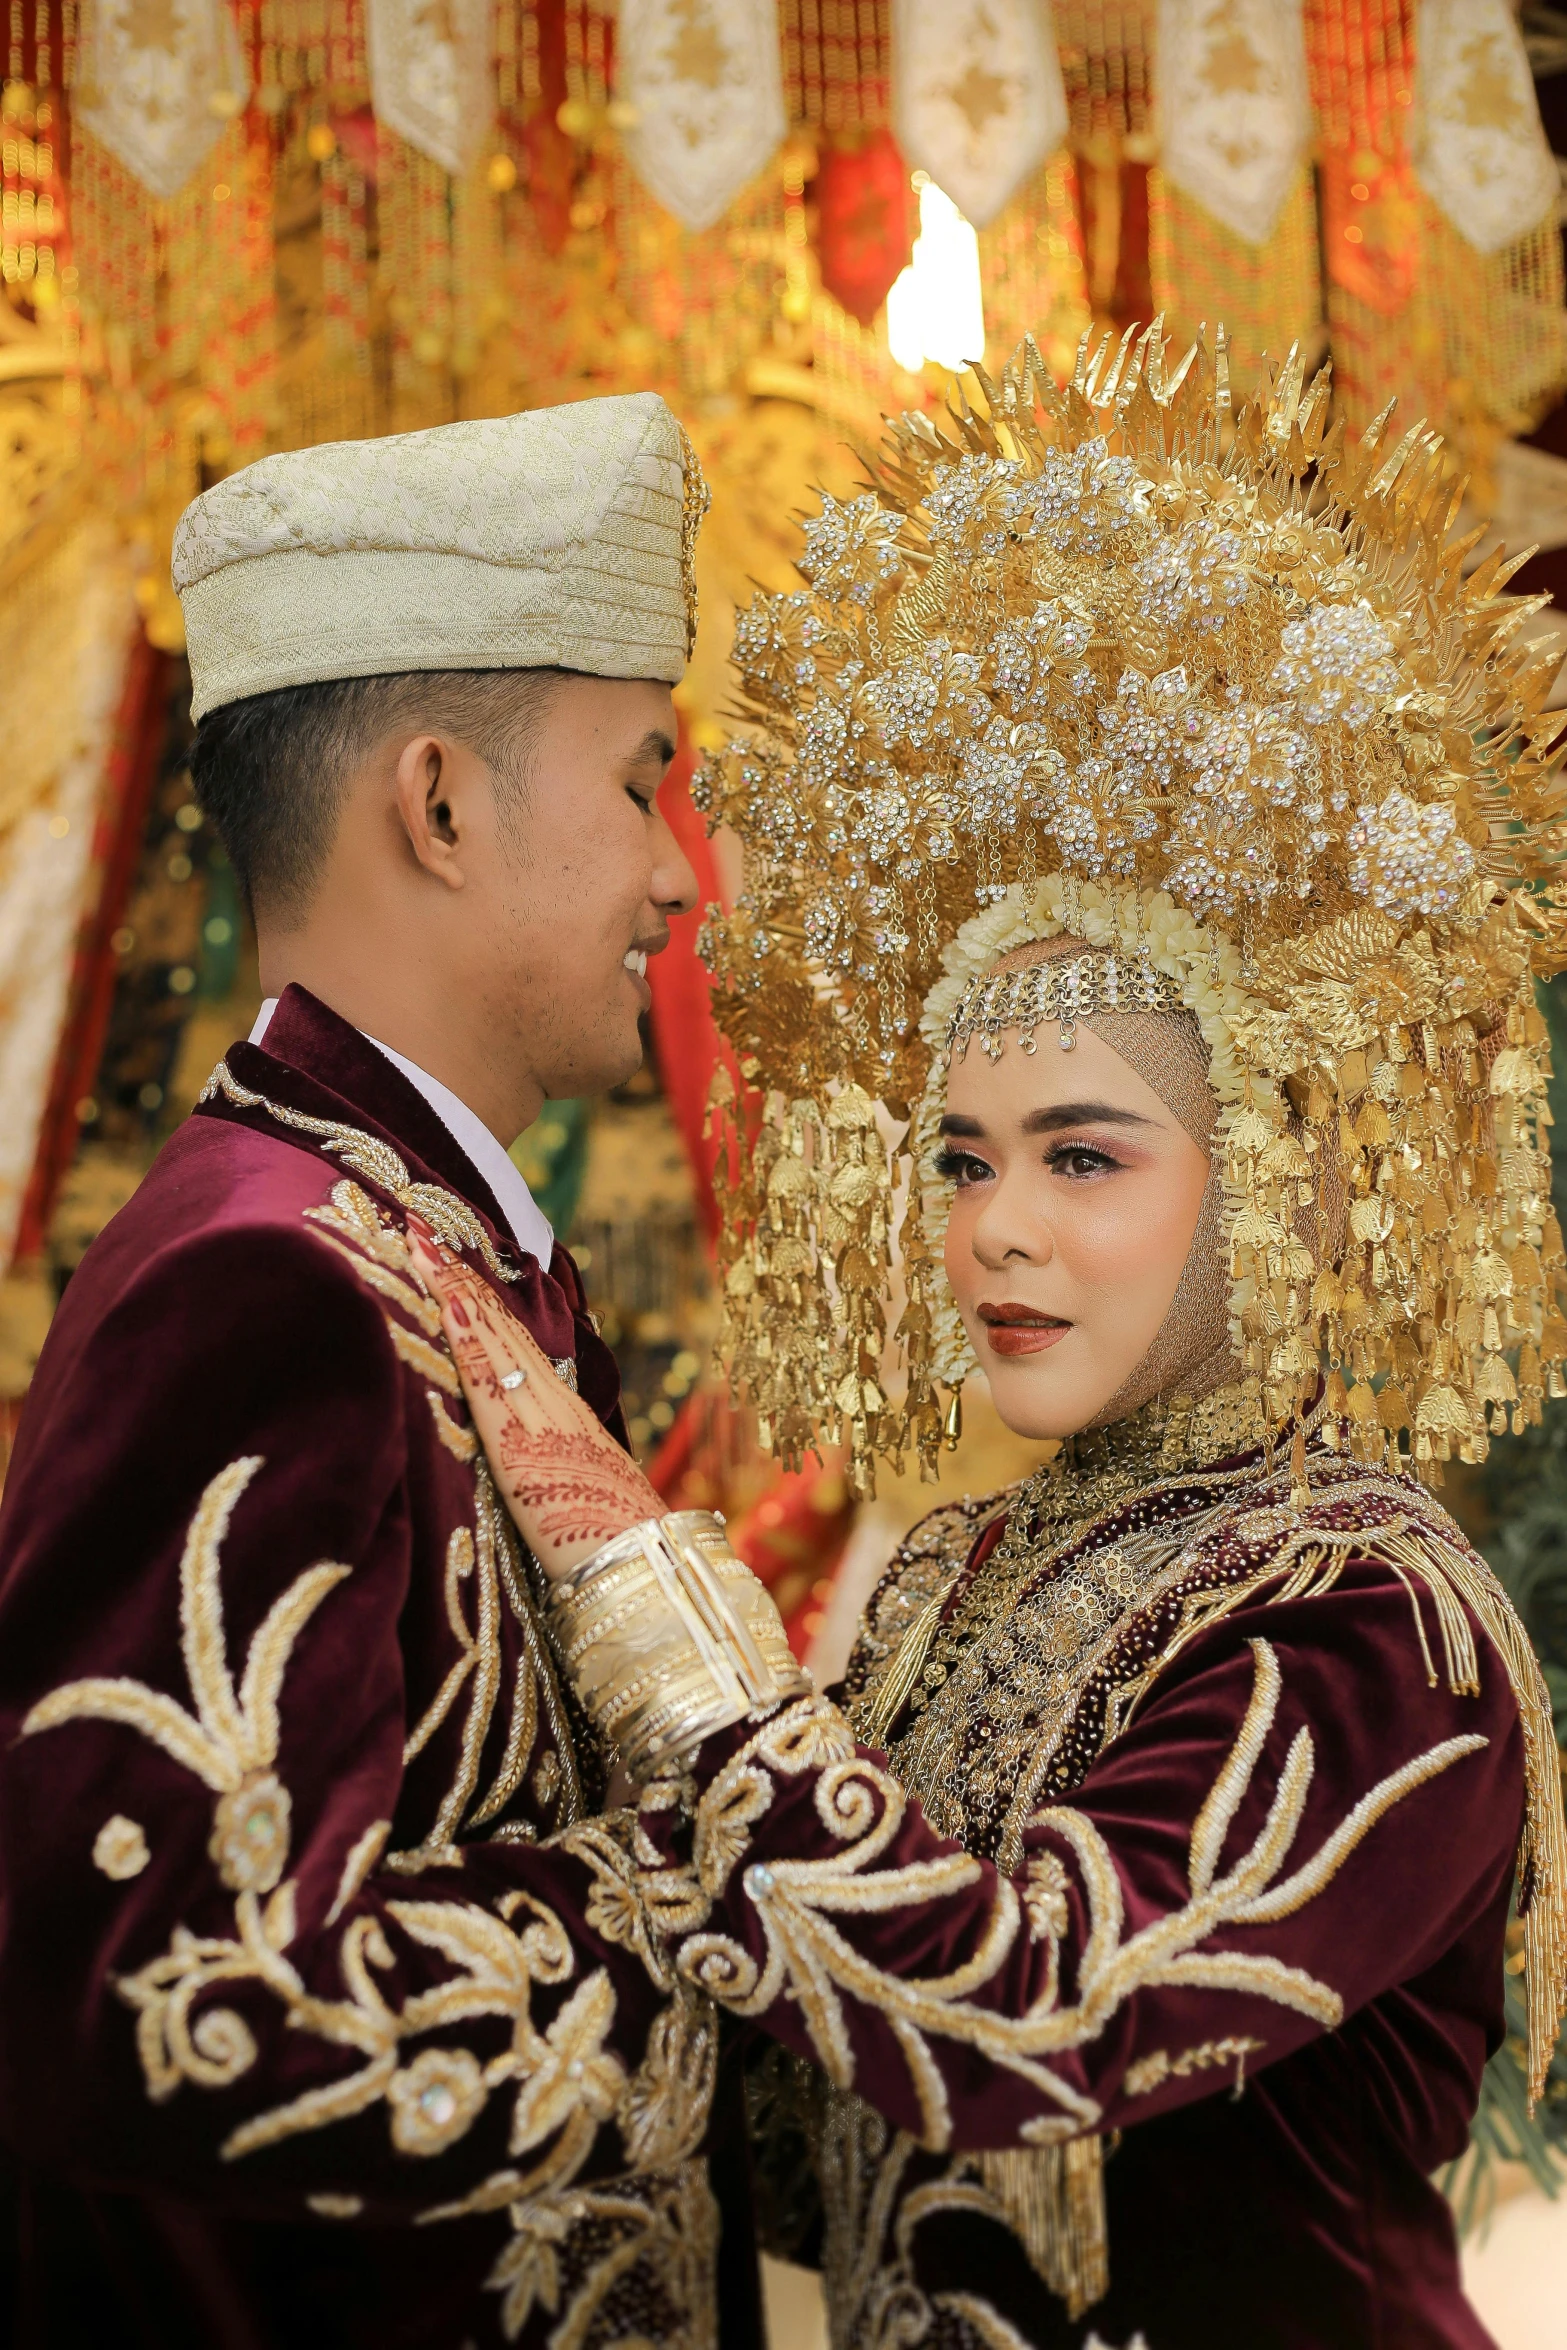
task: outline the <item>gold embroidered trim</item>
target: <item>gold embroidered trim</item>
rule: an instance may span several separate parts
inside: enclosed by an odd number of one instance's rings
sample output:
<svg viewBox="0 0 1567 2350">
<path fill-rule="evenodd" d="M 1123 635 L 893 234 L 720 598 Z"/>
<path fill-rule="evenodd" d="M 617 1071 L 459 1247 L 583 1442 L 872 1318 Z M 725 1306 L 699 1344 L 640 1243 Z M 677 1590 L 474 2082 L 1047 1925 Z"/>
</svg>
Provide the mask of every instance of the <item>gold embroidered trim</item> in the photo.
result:
<svg viewBox="0 0 1567 2350">
<path fill-rule="evenodd" d="M 462 1823 L 470 1830 L 493 1820 L 520 1784 L 537 1738 L 541 1691 L 551 1734 L 558 1744 L 568 1782 L 563 1815 L 573 1819 L 583 1806 L 572 1728 L 559 1698 L 553 1661 L 538 1628 L 537 1606 L 516 1569 L 516 1538 L 480 1462 L 475 1492 L 475 1520 L 483 1544 L 488 1543 L 522 1638 L 523 1655 L 517 1661 L 506 1745 L 494 1786 Z M 419 1326 L 414 1330 L 388 1315 L 387 1328 L 399 1357 L 447 1396 L 461 1400 L 460 1379 L 441 1339 L 440 1313 L 415 1273 L 404 1234 L 359 1184 L 346 1179 L 334 1186 L 328 1203 L 305 1211 L 306 1217 L 384 1300 L 399 1307 Z M 474 1569 L 473 1537 L 464 1529 L 452 1540 L 467 1547 L 466 1560 L 449 1550 L 446 1583 L 446 1611 L 460 1653 L 405 1748 L 405 1764 L 423 1750 L 471 1675 L 475 1683 L 462 1765 L 441 1807 L 447 1826 L 438 1820 L 419 1847 L 386 1855 L 385 1866 L 407 1873 L 435 1866 L 461 1866 L 461 1855 L 450 1820 L 473 1751 L 481 1748 L 494 1712 L 495 1694 L 489 1687 L 489 1665 L 499 1674 L 498 1607 L 489 1596 L 485 1557 L 480 1559 L 478 1622 L 470 1631 L 457 1587 Z M 453 1420 L 437 1393 L 426 1387 L 426 1398 L 441 1444 L 466 1467 L 479 1459 L 476 1434 Z M 564 1357 L 553 1368 L 574 1386 L 576 1363 Z M 495 1654 L 489 1659 L 485 1640 L 493 1633 Z"/>
<path fill-rule="evenodd" d="M 1156 1399 L 1108 1429 L 1082 1432 L 1066 1441 L 1057 1457 L 1021 1484 L 962 1512 L 965 1523 L 977 1515 L 986 1523 L 1004 1508 L 1007 1527 L 966 1601 L 963 1616 L 938 1645 L 943 1604 L 980 1528 L 973 1524 L 968 1541 L 879 1672 L 872 1663 L 879 1643 L 862 1634 L 850 1672 L 850 1688 L 859 1690 L 851 1713 L 861 1736 L 880 1744 L 910 1699 L 921 1712 L 949 1675 L 954 1657 L 975 1622 L 998 1612 L 994 1586 L 1003 1579 L 1017 1592 L 1033 1581 L 1050 1553 L 1080 1539 L 1092 1523 L 1135 1495 L 1157 1496 L 1162 1484 L 1193 1482 L 1194 1474 L 1257 1443 L 1259 1431 L 1256 1401 L 1247 1386 L 1223 1387 L 1194 1405 L 1187 1398 Z M 1255 1480 L 1259 1469 L 1255 1459 L 1216 1474 L 1220 1491 Z M 916 1529 L 903 1555 L 914 1554 L 921 1529 Z M 933 1661 L 928 1688 L 919 1687 Z M 1211 1473 L 1201 1479 L 1205 1490 L 1214 1480 Z"/>
<path fill-rule="evenodd" d="M 219 1568 L 221 1548 L 234 1508 L 262 1464 L 261 1456 L 247 1456 L 218 1472 L 201 1497 L 184 1544 L 180 1568 L 182 1649 L 196 1710 L 194 1716 L 175 1700 L 129 1678 L 88 1678 L 59 1687 L 30 1710 L 21 1727 L 25 1737 L 83 1718 L 119 1722 L 137 1730 L 224 1799 L 253 1792 L 260 1803 L 270 1797 L 280 1732 L 277 1696 L 296 1637 L 329 1591 L 350 1574 L 348 1567 L 324 1563 L 305 1571 L 273 1605 L 252 1639 L 239 1692 L 235 1691 L 226 1660 Z M 219 1863 L 224 1883 L 234 1890 L 269 1889 L 278 1877 L 269 1843 L 263 1860 L 244 1859 L 242 1845 Z M 220 1825 L 227 1816 L 220 1802 Z"/>
<path fill-rule="evenodd" d="M 407 1211 L 419 1214 L 449 1247 L 477 1252 L 496 1278 L 510 1282 L 521 1276 L 503 1266 L 474 1210 L 444 1185 L 412 1182 L 406 1162 L 391 1145 L 347 1123 L 317 1118 L 289 1108 L 243 1086 L 233 1076 L 224 1060 L 219 1061 L 198 1097 L 203 1102 L 221 1097 L 240 1107 L 257 1108 L 283 1126 L 308 1135 L 339 1156 L 352 1172 L 388 1193 Z"/>
<path fill-rule="evenodd" d="M 334 1925 L 360 1890 L 381 1857 L 391 1832 L 391 1820 L 378 1820 L 372 1822 L 355 1841 L 346 1857 L 335 1896 L 325 1920 L 326 1926 Z"/>
<path fill-rule="evenodd" d="M 542 1632 L 539 1602 L 531 1585 L 543 1583 L 542 1572 L 529 1554 L 526 1563 L 510 1521 L 502 1514 L 498 1560 L 502 1584 L 519 1630 L 554 1754 L 562 1775 L 559 1810 L 563 1827 L 579 1819 L 587 1809 L 581 1775 L 576 1734 L 558 1678 L 553 1655 Z"/>
<path fill-rule="evenodd" d="M 507 2202 L 513 2234 L 485 2282 L 502 2296 L 501 2331 L 512 2341 L 540 2311 L 553 2321 L 548 2339 L 562 2350 L 632 2350 L 656 2340 L 659 2350 L 718 2350 L 716 2293 L 719 2216 L 703 2162 L 689 2161 L 660 2176 L 635 2176 L 596 2185 L 554 2188 Z M 659 2310 L 653 2326 L 629 2336 L 615 2314 L 628 2288 L 639 2304 Z M 571 2260 L 572 2247 L 583 2242 L 593 2248 L 585 2269 Z"/>
<path fill-rule="evenodd" d="M 440 1395 L 432 1389 L 426 1389 L 426 1398 L 438 1438 L 445 1449 L 462 1465 L 470 1466 L 476 1458 L 478 1447 L 476 1432 L 470 1427 L 460 1427 L 451 1417 Z"/>
<path fill-rule="evenodd" d="M 1123 2079 L 1123 2093 L 1133 2098 L 1153 2093 L 1171 2078 L 1186 2078 L 1203 2069 L 1235 2064 L 1235 2095 L 1239 2094 L 1244 2081 L 1245 2057 L 1262 2051 L 1264 2043 L 1247 2036 L 1235 2036 L 1202 2043 L 1173 2056 L 1166 2050 L 1157 2050 L 1127 2066 Z"/>
<path fill-rule="evenodd" d="M 953 2350 L 980 2343 L 988 2350 L 1030 2350 L 1030 2345 L 986 2302 L 968 2294 L 924 2293 L 917 2275 L 915 2241 L 921 2225 L 959 2212 L 1011 2229 L 1040 2278 L 1065 2300 L 1074 2319 L 1105 2290 L 1101 2152 L 1098 2138 L 1074 2140 L 1065 2148 L 956 2156 L 938 2176 L 910 2184 L 916 2142 L 854 2096 L 837 2096 L 826 2107 L 817 2148 L 825 2226 L 823 2272 L 835 2350 L 916 2350 L 933 2341 Z"/>
<path fill-rule="evenodd" d="M 501 1510 L 486 1466 L 481 1462 L 475 1471 L 475 1529 L 457 1528 L 449 1540 L 445 1592 L 448 1620 L 461 1653 L 405 1750 L 405 1762 L 412 1759 L 445 1717 L 464 1682 L 473 1679 L 458 1765 L 427 1834 L 419 1846 L 387 1854 L 387 1866 L 415 1874 L 432 1865 L 461 1865 L 457 1838 L 477 1783 L 483 1746 L 493 1717 L 501 1680 L 500 1605 L 497 1548 L 502 1539 Z M 462 1601 L 462 1585 L 471 1578 L 475 1589 L 474 1622 L 470 1630 Z M 530 1678 L 527 1659 L 517 1658 L 518 1681 Z M 507 1792 L 515 1788 L 518 1770 Z"/>
</svg>

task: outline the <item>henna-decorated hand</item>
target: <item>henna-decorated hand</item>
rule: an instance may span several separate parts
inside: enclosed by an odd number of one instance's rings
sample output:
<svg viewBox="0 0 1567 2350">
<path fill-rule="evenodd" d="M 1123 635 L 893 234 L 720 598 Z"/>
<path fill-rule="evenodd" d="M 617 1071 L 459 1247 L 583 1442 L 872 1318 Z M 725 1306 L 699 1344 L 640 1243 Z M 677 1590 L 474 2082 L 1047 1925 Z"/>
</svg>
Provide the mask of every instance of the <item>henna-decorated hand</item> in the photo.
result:
<svg viewBox="0 0 1567 2350">
<path fill-rule="evenodd" d="M 495 1483 L 521 1535 L 549 1576 L 560 1579 L 614 1536 L 664 1509 L 655 1489 L 582 1399 L 565 1386 L 531 1335 L 486 1281 L 442 1247 L 428 1227 L 411 1215 L 408 1240 L 418 1272 L 442 1310 L 443 1325 Z"/>
</svg>

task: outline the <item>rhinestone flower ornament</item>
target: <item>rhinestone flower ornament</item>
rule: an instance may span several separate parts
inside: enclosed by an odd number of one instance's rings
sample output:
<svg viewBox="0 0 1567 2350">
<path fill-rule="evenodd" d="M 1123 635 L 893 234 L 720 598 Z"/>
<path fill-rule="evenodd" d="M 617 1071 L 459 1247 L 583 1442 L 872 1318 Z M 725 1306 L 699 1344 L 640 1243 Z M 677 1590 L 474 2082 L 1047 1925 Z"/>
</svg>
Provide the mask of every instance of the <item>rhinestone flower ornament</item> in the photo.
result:
<svg viewBox="0 0 1567 2350">
<path fill-rule="evenodd" d="M 934 1382 L 957 1376 L 927 1184 L 916 1179 L 895 1233 L 894 1189 L 920 1138 L 899 1126 L 928 1092 L 937 1049 L 936 997 L 1021 938 L 1065 931 L 1163 970 L 1204 1025 L 1224 1114 L 1235 1331 L 1262 1406 L 1286 1414 L 1324 1376 L 1350 1442 L 1368 1456 L 1405 1445 L 1429 1472 L 1454 1451 L 1476 1458 L 1507 1415 L 1531 1417 L 1567 1346 L 1543 1118 L 1544 1036 L 1530 974 L 1567 964 L 1567 893 L 1556 892 L 1567 827 L 1547 690 L 1555 662 L 1518 633 L 1535 601 L 1503 594 L 1513 566 L 1493 555 L 1468 575 L 1453 527 L 1462 490 L 1432 435 L 1379 420 L 1352 450 L 1330 422 L 1330 382 L 1292 358 L 1236 410 L 1223 337 L 1171 367 L 1158 328 L 1082 350 L 1070 384 L 1055 384 L 1030 341 L 976 407 L 893 421 L 861 497 L 824 506 L 805 529 L 804 592 L 755 598 L 734 641 L 745 728 L 704 763 L 696 796 L 746 844 L 745 895 L 704 930 L 717 1013 L 761 1102 L 732 1128 L 725 1240 L 730 1359 L 786 1455 L 823 1432 L 848 1441 L 858 1480 L 912 1439 L 932 1459 L 942 1419 Z M 896 1408 L 884 1392 L 889 1269 L 900 1252 L 907 1299 L 896 1334 L 908 1391 Z M 1480 1295 L 1478 1260 L 1502 1264 L 1509 1287 Z M 1322 1203 L 1347 1202 L 1340 1236 Z"/>
</svg>

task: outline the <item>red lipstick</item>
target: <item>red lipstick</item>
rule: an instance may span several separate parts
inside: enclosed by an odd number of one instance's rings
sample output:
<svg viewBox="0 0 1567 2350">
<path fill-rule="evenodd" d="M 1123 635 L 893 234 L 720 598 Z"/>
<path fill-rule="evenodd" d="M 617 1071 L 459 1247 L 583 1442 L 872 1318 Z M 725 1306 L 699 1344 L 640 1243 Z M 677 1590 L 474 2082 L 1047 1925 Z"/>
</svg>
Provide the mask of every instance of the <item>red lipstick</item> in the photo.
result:
<svg viewBox="0 0 1567 2350">
<path fill-rule="evenodd" d="M 985 1301 L 977 1309 L 979 1319 L 985 1325 L 987 1342 L 992 1351 L 1001 1357 L 1018 1357 L 1045 1351 L 1063 1339 L 1073 1327 L 1071 1322 L 1022 1305 L 995 1305 Z"/>
</svg>

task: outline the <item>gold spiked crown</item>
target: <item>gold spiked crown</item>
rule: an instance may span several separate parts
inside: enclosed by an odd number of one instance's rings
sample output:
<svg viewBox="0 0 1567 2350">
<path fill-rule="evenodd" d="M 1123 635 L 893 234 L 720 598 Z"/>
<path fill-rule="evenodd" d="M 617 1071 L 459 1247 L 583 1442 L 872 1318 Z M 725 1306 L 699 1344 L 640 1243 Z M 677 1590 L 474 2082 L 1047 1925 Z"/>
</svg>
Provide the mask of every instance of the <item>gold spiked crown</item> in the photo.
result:
<svg viewBox="0 0 1567 2350">
<path fill-rule="evenodd" d="M 1567 833 L 1548 694 L 1555 658 L 1520 633 L 1540 601 L 1502 593 L 1518 559 L 1463 568 L 1479 534 L 1454 537 L 1462 485 L 1422 425 L 1395 438 L 1385 414 L 1353 448 L 1331 420 L 1328 370 L 1307 385 L 1298 355 L 1233 408 L 1223 335 L 1170 368 L 1158 326 L 1081 352 L 1071 383 L 1056 385 L 1031 341 L 940 428 L 923 414 L 892 422 L 863 494 L 806 520 L 799 592 L 757 596 L 736 624 L 742 730 L 701 769 L 698 802 L 745 842 L 745 893 L 704 932 L 717 1013 L 755 1098 L 743 1103 L 723 1076 L 726 1349 L 771 1443 L 789 1457 L 820 1435 L 848 1444 L 858 1485 L 912 1441 L 933 1467 L 949 1388 L 972 1366 L 939 1266 L 946 1200 L 927 1163 L 950 1043 L 1000 957 L 1025 940 L 1065 934 L 1200 1022 L 1217 1097 L 1236 1340 L 1259 1412 L 1283 1420 L 1327 1377 L 1328 1425 L 1363 1458 L 1482 1458 L 1491 1432 L 1537 1417 L 1544 1387 L 1562 1393 L 1567 1270 L 1550 1197 L 1545 1037 L 1531 976 L 1567 964 L 1567 895 L 1555 886 Z M 896 1265 L 905 1398 L 889 1400 L 883 1368 Z"/>
</svg>

